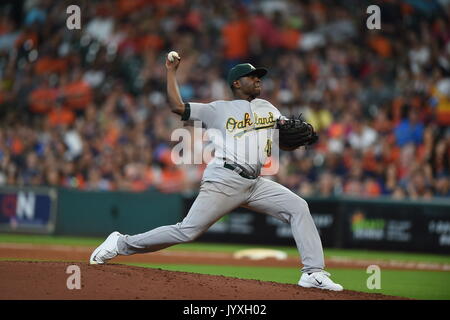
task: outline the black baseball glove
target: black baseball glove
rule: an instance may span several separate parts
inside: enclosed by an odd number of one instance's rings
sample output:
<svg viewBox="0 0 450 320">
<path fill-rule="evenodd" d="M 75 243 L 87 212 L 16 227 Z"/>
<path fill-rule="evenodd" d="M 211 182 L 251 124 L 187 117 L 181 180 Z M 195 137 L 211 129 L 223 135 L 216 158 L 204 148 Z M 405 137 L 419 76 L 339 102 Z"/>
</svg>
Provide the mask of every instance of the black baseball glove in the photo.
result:
<svg viewBox="0 0 450 320">
<path fill-rule="evenodd" d="M 318 141 L 318 136 L 314 130 L 312 125 L 304 121 L 300 115 L 298 118 L 281 118 L 277 120 L 277 124 L 276 128 L 279 129 L 279 145 L 280 149 L 287 151 L 291 151 L 296 149 L 302 146 L 308 146 L 313 144 Z"/>
</svg>

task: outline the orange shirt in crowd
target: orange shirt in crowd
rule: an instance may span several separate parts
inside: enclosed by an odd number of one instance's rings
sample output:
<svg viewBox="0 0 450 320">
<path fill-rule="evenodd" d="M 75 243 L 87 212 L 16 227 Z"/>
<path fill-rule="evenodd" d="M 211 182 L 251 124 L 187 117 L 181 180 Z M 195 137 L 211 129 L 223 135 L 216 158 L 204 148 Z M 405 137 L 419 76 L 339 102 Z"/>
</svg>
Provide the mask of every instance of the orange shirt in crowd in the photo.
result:
<svg viewBox="0 0 450 320">
<path fill-rule="evenodd" d="M 116 145 L 120 135 L 120 129 L 113 125 L 110 125 L 106 131 L 105 133 L 103 142 L 107 145 L 111 146 L 112 147 Z"/>
<path fill-rule="evenodd" d="M 136 180 L 135 180 L 130 183 L 130 191 L 135 192 L 142 192 L 146 190 L 147 190 L 148 187 L 144 180 L 140 179 Z"/>
<path fill-rule="evenodd" d="M 171 152 L 167 149 L 160 155 L 159 160 L 166 165 L 161 171 L 160 176 L 158 180 L 157 187 L 159 191 L 167 193 L 179 192 L 183 190 L 186 180 L 186 174 L 184 170 L 176 166 L 173 162 L 171 158 Z"/>
<path fill-rule="evenodd" d="M 330 125 L 327 130 L 328 130 L 328 134 L 330 138 L 339 139 L 341 139 L 343 136 L 344 138 L 345 130 L 344 126 L 342 123 L 336 122 Z"/>
<path fill-rule="evenodd" d="M 75 120 L 75 113 L 67 108 L 54 108 L 49 112 L 48 116 L 49 122 L 52 127 L 54 127 L 60 125 L 68 125 L 72 124 Z"/>
<path fill-rule="evenodd" d="M 132 13 L 142 9 L 143 8 L 150 5 L 154 6 L 157 5 L 161 5 L 173 7 L 180 7 L 184 4 L 185 0 L 132 0 L 134 1 L 126 0 L 117 0 L 115 6 L 116 10 L 113 10 L 117 17 L 122 17 L 127 16 Z"/>
<path fill-rule="evenodd" d="M 222 30 L 222 34 L 224 41 L 224 54 L 227 59 L 239 59 L 247 57 L 249 52 L 249 46 L 250 26 L 248 21 L 244 20 L 237 21 L 231 22 L 224 26 Z"/>
<path fill-rule="evenodd" d="M 364 195 L 370 197 L 375 197 L 380 195 L 381 193 L 381 188 L 379 184 L 375 181 L 371 179 L 367 181 L 366 180 L 364 187 Z"/>
<path fill-rule="evenodd" d="M 391 44 L 387 38 L 380 35 L 375 35 L 369 39 L 369 46 L 382 57 L 390 57 L 392 54 L 392 48 Z"/>
<path fill-rule="evenodd" d="M 161 50 L 163 47 L 164 43 L 161 37 L 157 35 L 153 34 L 149 34 L 142 37 L 137 38 L 136 41 L 136 45 L 138 52 L 144 52 L 148 50 Z"/>
<path fill-rule="evenodd" d="M 92 99 L 92 91 L 90 86 L 86 82 L 82 81 L 77 81 L 79 82 L 74 82 L 67 85 L 62 88 L 62 92 L 66 99 L 65 104 L 72 109 L 77 110 L 84 109 L 91 103 Z"/>
<path fill-rule="evenodd" d="M 440 105 L 437 110 L 437 121 L 439 125 L 444 126 L 450 126 L 450 98 L 449 101 L 444 104 L 440 104 Z"/>
<path fill-rule="evenodd" d="M 118 0 L 117 3 L 118 8 L 121 12 L 126 13 L 131 13 L 140 9 L 146 4 L 147 0 L 136 0 L 132 1 L 124 0 Z"/>
<path fill-rule="evenodd" d="M 67 60 L 66 59 L 58 58 L 55 59 L 50 57 L 42 57 L 37 60 L 35 64 L 34 69 L 37 75 L 41 75 L 47 73 L 62 73 L 67 70 L 68 66 Z"/>
<path fill-rule="evenodd" d="M 194 29 L 199 30 L 200 30 L 202 23 L 202 17 L 200 13 L 196 10 L 191 10 L 187 15 L 185 19 L 184 18 L 184 23 Z"/>
<path fill-rule="evenodd" d="M 437 99 L 436 113 L 436 117 L 437 123 L 441 126 L 450 126 L 450 98 L 443 94 L 438 91 L 436 87 L 434 87 L 431 91 L 432 95 Z"/>
<path fill-rule="evenodd" d="M 290 29 L 286 29 L 281 32 L 281 43 L 282 47 L 287 49 L 294 50 L 298 48 L 298 45 L 300 37 L 300 33 L 298 30 L 289 28 Z"/>
<path fill-rule="evenodd" d="M 29 101 L 29 106 L 30 110 L 34 113 L 40 113 L 38 114 L 46 113 L 55 106 L 55 102 L 58 95 L 58 90 L 51 88 L 37 88 L 30 94 Z"/>
<path fill-rule="evenodd" d="M 183 190 L 185 181 L 186 179 L 186 175 L 184 171 L 176 167 L 169 167 L 162 170 L 161 175 L 160 182 L 157 188 L 162 192 L 168 193 L 179 192 Z"/>
<path fill-rule="evenodd" d="M 18 137 L 13 137 L 11 143 L 10 149 L 13 155 L 18 155 L 23 153 L 24 149 L 24 145 L 21 139 L 17 138 Z"/>
<path fill-rule="evenodd" d="M 116 2 L 116 6 L 117 10 L 113 11 L 116 13 L 120 16 L 125 16 L 142 9 L 147 3 L 152 2 L 148 0 L 135 0 L 131 1 L 127 0 L 119 0 Z"/>
</svg>

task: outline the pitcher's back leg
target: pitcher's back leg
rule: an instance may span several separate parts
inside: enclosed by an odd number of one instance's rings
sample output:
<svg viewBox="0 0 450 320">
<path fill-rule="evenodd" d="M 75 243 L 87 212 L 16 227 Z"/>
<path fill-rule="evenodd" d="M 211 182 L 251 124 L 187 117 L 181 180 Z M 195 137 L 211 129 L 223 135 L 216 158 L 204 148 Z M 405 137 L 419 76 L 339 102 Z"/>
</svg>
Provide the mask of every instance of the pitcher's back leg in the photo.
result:
<svg viewBox="0 0 450 320">
<path fill-rule="evenodd" d="M 255 211 L 268 214 L 291 225 L 292 233 L 299 251 L 304 268 L 301 270 L 304 272 L 314 272 L 323 270 L 324 266 L 324 260 L 322 244 L 320 237 L 310 212 L 306 201 L 285 187 L 273 181 L 264 178 L 260 178 L 255 185 L 245 206 Z"/>
</svg>

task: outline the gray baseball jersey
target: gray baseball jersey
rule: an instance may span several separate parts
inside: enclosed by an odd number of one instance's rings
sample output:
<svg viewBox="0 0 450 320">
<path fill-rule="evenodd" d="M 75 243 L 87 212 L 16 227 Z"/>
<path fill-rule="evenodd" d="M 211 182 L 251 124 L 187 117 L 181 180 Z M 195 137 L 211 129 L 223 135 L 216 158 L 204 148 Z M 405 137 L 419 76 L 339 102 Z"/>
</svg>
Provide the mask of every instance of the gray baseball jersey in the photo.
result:
<svg viewBox="0 0 450 320">
<path fill-rule="evenodd" d="M 208 104 L 194 103 L 189 104 L 184 119 L 189 115 L 189 120 L 200 120 L 208 130 L 208 135 L 214 145 L 215 157 L 208 165 L 204 173 L 203 181 L 213 181 L 227 184 L 229 180 L 229 172 L 224 167 L 224 162 L 236 163 L 241 165 L 251 175 L 258 176 L 271 151 L 276 120 L 280 117 L 280 112 L 268 101 L 261 99 L 255 99 L 250 102 L 246 100 L 216 101 Z"/>
<path fill-rule="evenodd" d="M 282 114 L 268 101 L 261 99 L 255 99 L 250 102 L 246 100 L 216 101 L 207 104 L 197 103 L 186 104 L 185 112 L 182 117 L 183 120 L 198 120 L 203 122 L 215 148 L 215 156 L 205 169 L 199 194 L 183 221 L 174 225 L 160 227 L 138 235 L 125 235 L 118 240 L 119 254 L 127 255 L 143 252 L 153 252 L 180 243 L 193 241 L 224 215 L 238 207 L 243 207 L 272 216 L 291 225 L 293 235 L 303 263 L 303 272 L 314 272 L 324 270 L 324 259 L 321 241 L 306 201 L 282 185 L 260 176 L 261 168 L 270 154 L 276 121 Z"/>
</svg>

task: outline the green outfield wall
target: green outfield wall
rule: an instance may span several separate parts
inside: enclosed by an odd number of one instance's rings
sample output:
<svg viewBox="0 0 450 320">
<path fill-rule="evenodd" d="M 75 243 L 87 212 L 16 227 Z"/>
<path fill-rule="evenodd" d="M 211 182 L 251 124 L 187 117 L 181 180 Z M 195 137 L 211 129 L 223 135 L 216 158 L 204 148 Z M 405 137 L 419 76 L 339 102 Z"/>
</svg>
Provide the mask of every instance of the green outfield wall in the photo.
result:
<svg viewBox="0 0 450 320">
<path fill-rule="evenodd" d="M 177 194 L 163 194 L 157 191 L 149 191 L 141 193 L 117 192 L 88 192 L 64 189 L 60 189 L 58 200 L 58 215 L 56 221 L 56 233 L 67 235 L 104 235 L 116 230 L 126 234 L 133 234 L 145 232 L 154 228 L 164 225 L 178 223 L 181 219 L 181 205 L 182 203 L 181 196 Z"/>
<path fill-rule="evenodd" d="M 4 232 L 39 233 L 66 235 L 95 236 L 104 236 L 115 230 L 128 234 L 142 233 L 162 225 L 178 223 L 182 218 L 182 197 L 178 194 L 163 194 L 157 191 L 149 191 L 141 193 L 118 192 L 82 191 L 72 189 L 40 188 L 0 188 L 0 230 Z"/>
<path fill-rule="evenodd" d="M 119 192 L 81 191 L 72 189 L 40 188 L 0 188 L 0 231 L 7 232 L 39 233 L 82 236 L 104 236 L 115 230 L 128 234 L 141 233 L 163 225 L 174 224 L 181 221 L 191 207 L 196 195 L 164 194 L 154 190 L 141 193 Z M 394 250 L 445 253 L 450 253 L 450 199 L 439 199 L 424 201 L 400 201 L 389 199 L 376 199 L 372 200 L 343 197 L 337 198 L 306 198 L 312 215 L 322 240 L 324 247 Z M 270 216 L 239 208 L 217 221 L 198 241 L 277 245 L 295 245 L 290 226 Z"/>
</svg>

